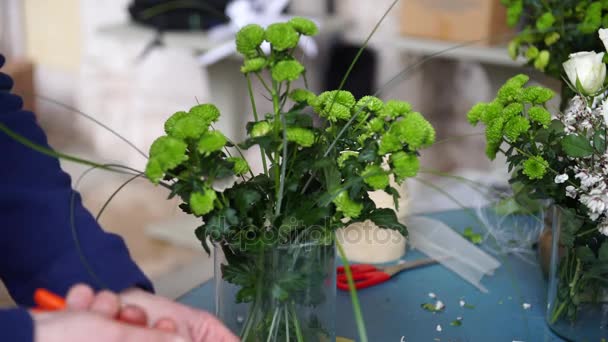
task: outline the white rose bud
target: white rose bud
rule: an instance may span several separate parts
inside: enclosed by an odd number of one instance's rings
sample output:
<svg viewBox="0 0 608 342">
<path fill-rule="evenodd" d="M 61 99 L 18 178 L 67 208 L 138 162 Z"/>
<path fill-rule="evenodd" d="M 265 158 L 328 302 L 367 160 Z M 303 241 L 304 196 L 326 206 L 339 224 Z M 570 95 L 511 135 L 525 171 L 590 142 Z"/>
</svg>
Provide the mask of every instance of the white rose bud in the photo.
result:
<svg viewBox="0 0 608 342">
<path fill-rule="evenodd" d="M 598 93 L 603 86 L 606 76 L 606 66 L 603 62 L 604 53 L 586 52 L 578 52 L 580 53 L 571 54 L 569 60 L 564 63 L 563 64 L 564 69 L 572 85 L 573 85 L 582 93 L 586 95 L 594 95 Z"/>
<path fill-rule="evenodd" d="M 606 49 L 608 50 L 608 29 L 600 29 L 599 32 L 599 36 L 603 43 Z"/>
</svg>

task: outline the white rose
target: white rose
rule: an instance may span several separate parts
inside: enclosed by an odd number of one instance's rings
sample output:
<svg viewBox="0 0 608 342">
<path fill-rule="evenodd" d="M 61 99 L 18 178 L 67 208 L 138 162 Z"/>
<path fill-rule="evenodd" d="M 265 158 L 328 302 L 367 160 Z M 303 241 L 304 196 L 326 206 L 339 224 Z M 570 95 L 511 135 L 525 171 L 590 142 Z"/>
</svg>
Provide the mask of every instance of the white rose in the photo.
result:
<svg viewBox="0 0 608 342">
<path fill-rule="evenodd" d="M 571 54 L 569 60 L 562 64 L 570 82 L 574 86 L 581 92 L 587 95 L 595 95 L 602 87 L 606 78 L 606 66 L 603 62 L 604 53 L 586 52 L 578 52 L 580 53 Z"/>
<path fill-rule="evenodd" d="M 608 50 L 608 29 L 600 29 L 598 33 L 599 33 L 599 36 L 603 43 L 606 49 Z"/>
</svg>

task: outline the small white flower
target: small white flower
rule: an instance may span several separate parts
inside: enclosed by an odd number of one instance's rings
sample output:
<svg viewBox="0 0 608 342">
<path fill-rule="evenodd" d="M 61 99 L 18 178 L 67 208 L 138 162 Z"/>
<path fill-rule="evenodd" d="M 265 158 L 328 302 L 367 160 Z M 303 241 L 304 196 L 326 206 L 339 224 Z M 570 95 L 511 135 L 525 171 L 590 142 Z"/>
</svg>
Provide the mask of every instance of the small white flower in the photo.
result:
<svg viewBox="0 0 608 342">
<path fill-rule="evenodd" d="M 568 174 L 560 174 L 562 175 L 557 175 L 554 180 L 556 184 L 561 184 L 567 181 L 569 178 Z"/>
<path fill-rule="evenodd" d="M 608 49 L 608 29 L 605 29 L 603 28 L 598 31 L 599 36 L 603 43 L 606 49 Z"/>
<path fill-rule="evenodd" d="M 438 300 L 435 305 L 435 309 L 436 311 L 440 311 L 444 309 L 445 307 L 444 303 L 442 301 Z"/>
<path fill-rule="evenodd" d="M 580 52 L 570 55 L 569 60 L 562 64 L 570 82 L 575 87 L 581 92 L 587 95 L 594 95 L 601 89 L 606 78 L 606 66 L 603 62 L 604 53 L 586 52 Z"/>
<path fill-rule="evenodd" d="M 466 304 L 464 300 L 460 300 L 459 303 L 460 307 L 464 307 Z"/>
<path fill-rule="evenodd" d="M 604 219 L 598 226 L 598 230 L 602 235 L 607 236 L 608 236 L 608 220 L 606 219 Z"/>
<path fill-rule="evenodd" d="M 436 294 L 431 292 L 431 293 L 428 294 L 429 297 L 433 299 L 437 298 L 436 297 Z"/>
<path fill-rule="evenodd" d="M 523 303 L 522 306 L 524 310 L 527 310 L 531 308 L 531 304 L 527 303 Z"/>
<path fill-rule="evenodd" d="M 566 190 L 566 195 L 567 197 L 576 198 L 577 194 L 576 188 L 574 186 L 568 185 L 570 186 L 567 186 L 565 190 Z"/>
<path fill-rule="evenodd" d="M 442 328 L 441 325 L 437 325 L 436 327 L 436 331 L 438 332 L 442 332 Z"/>
</svg>

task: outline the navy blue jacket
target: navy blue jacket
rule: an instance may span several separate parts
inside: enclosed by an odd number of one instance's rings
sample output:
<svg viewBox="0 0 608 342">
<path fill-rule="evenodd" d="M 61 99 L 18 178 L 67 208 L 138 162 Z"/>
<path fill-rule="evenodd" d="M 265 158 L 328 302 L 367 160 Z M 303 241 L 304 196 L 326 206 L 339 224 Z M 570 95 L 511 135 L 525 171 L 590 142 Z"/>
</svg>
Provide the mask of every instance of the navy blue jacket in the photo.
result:
<svg viewBox="0 0 608 342">
<path fill-rule="evenodd" d="M 33 306 L 32 296 L 36 288 L 46 288 L 63 296 L 73 284 L 80 282 L 87 283 L 96 288 L 106 287 L 116 292 L 136 286 L 152 291 L 152 285 L 132 260 L 122 239 L 115 235 L 104 232 L 99 226 L 92 215 L 83 207 L 79 195 L 74 198 L 74 221 L 83 254 L 103 284 L 96 281 L 83 264 L 71 231 L 70 218 L 70 205 L 73 192 L 70 177 L 61 170 L 57 159 L 32 150 L 0 131 L 0 275 L 14 300 L 23 307 Z M 0 124 L 36 143 L 48 147 L 46 136 L 37 123 L 33 113 L 22 110 L 22 99 L 10 93 L 13 82 L 7 75 L 0 73 Z M 16 309 L 0 310 L 0 341 L 21 342 L 33 342 L 33 323 L 27 309 Z M 0 54 L 0 68 L 4 63 L 4 57 Z"/>
</svg>

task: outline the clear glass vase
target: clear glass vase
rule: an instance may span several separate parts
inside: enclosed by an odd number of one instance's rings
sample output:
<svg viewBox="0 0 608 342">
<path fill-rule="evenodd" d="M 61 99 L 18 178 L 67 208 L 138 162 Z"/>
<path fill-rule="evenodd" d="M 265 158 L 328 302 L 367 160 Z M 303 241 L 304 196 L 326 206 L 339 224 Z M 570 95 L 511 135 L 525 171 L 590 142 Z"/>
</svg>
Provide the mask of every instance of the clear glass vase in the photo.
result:
<svg viewBox="0 0 608 342">
<path fill-rule="evenodd" d="M 546 319 L 549 326 L 556 334 L 570 341 L 603 341 L 608 338 L 608 267 L 608 261 L 604 259 L 600 250 L 606 239 L 597 229 L 597 223 L 586 218 L 566 213 L 562 208 L 554 206 L 553 210 L 551 252 Z"/>
<path fill-rule="evenodd" d="M 336 290 L 335 245 L 306 244 L 266 247 L 253 251 L 236 250 L 227 245 L 215 244 L 215 268 L 216 314 L 243 342 L 260 341 L 335 341 L 335 310 Z"/>
</svg>

